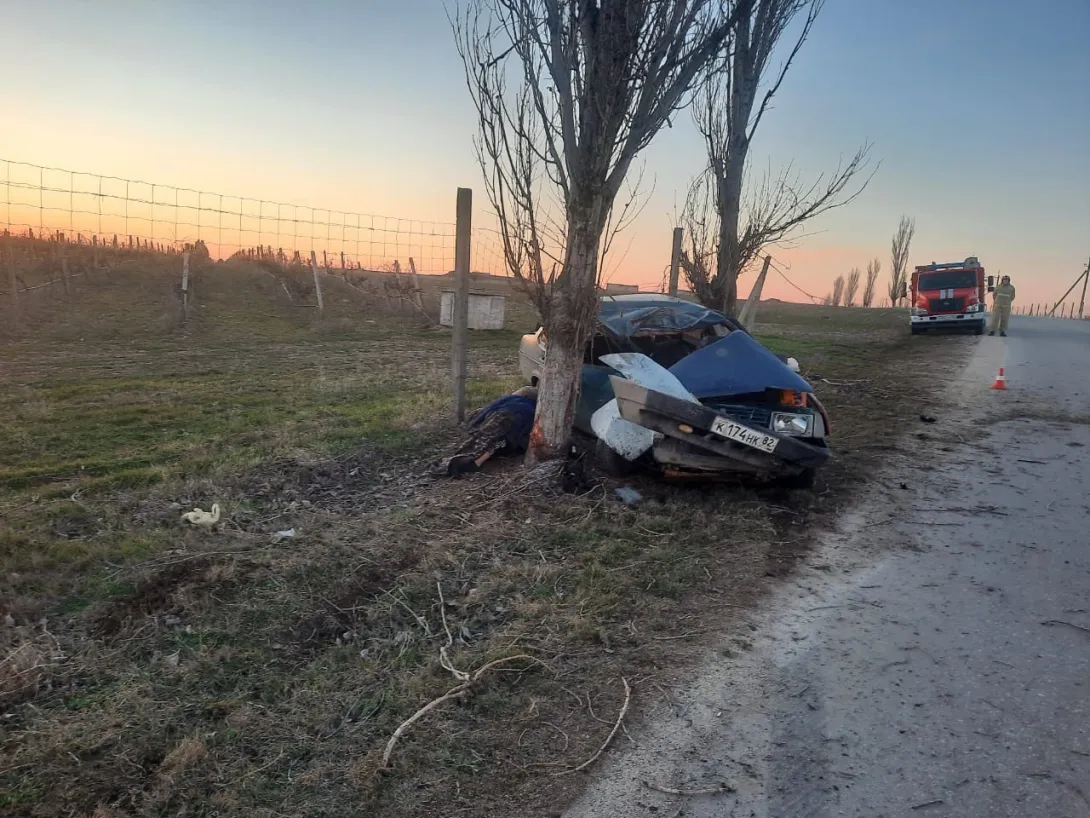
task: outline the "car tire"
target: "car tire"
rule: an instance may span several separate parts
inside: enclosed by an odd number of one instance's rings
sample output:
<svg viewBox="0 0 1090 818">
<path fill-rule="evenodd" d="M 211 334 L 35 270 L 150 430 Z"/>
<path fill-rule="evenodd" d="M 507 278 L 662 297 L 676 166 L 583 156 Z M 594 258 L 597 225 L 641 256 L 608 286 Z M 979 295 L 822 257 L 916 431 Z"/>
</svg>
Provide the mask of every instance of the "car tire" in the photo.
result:
<svg viewBox="0 0 1090 818">
<path fill-rule="evenodd" d="M 918 335 L 924 333 L 925 329 L 915 326 L 911 326 L 911 335 Z"/>
<path fill-rule="evenodd" d="M 809 468 L 796 475 L 780 478 L 775 482 L 778 486 L 786 489 L 801 490 L 812 490 L 815 486 L 817 470 L 813 468 Z"/>
<path fill-rule="evenodd" d="M 973 334 L 977 336 L 983 335 L 984 331 L 984 326 L 985 325 L 981 324 L 973 328 Z"/>
<path fill-rule="evenodd" d="M 630 475 L 635 469 L 635 464 L 617 453 L 603 441 L 599 439 L 595 445 L 595 460 L 599 468 L 606 474 L 613 477 L 624 477 Z"/>
</svg>

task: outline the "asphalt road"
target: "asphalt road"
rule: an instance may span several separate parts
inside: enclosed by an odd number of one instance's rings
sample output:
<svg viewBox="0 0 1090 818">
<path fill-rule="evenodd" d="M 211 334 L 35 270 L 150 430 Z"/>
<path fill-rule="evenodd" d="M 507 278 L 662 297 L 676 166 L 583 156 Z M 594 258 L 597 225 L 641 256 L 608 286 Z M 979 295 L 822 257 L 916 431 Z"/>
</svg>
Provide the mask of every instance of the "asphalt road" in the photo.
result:
<svg viewBox="0 0 1090 818">
<path fill-rule="evenodd" d="M 1090 441 L 1090 322 L 1014 318 L 1008 339 L 982 337 L 965 371 L 955 379 L 917 451 L 891 463 L 883 479 L 791 581 L 778 589 L 749 621 L 749 649 L 728 658 L 717 652 L 692 683 L 674 692 L 624 754 L 618 753 L 568 818 L 659 816 L 797 818 L 859 817 L 1090 818 Z M 663 794 L 646 784 L 696 792 L 727 785 L 731 792 L 691 795 Z M 1008 392 L 987 390 L 999 365 L 1007 367 Z"/>
</svg>

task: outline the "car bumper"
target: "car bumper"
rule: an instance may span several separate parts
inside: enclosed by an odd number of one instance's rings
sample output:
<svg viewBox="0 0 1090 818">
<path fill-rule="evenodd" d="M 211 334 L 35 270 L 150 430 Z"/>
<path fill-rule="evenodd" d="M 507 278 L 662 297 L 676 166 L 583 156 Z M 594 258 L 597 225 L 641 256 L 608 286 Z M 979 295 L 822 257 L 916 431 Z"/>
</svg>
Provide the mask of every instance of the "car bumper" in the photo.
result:
<svg viewBox="0 0 1090 818">
<path fill-rule="evenodd" d="M 621 418 L 659 434 L 650 453 L 657 463 L 666 468 L 705 472 L 721 472 L 744 473 L 767 477 L 790 476 L 824 465 L 831 455 L 827 447 L 795 437 L 776 434 L 764 429 L 754 431 L 763 437 L 776 439 L 775 448 L 770 452 L 725 438 L 711 431 L 719 415 L 708 407 L 648 389 L 632 381 L 615 377 L 611 378 Z M 683 427 L 691 428 L 691 432 L 684 431 Z"/>
<path fill-rule="evenodd" d="M 979 312 L 977 313 L 947 314 L 941 314 L 921 316 L 911 316 L 910 319 L 913 326 L 935 326 L 944 327 L 960 325 L 972 326 L 985 324 L 987 313 Z"/>
</svg>

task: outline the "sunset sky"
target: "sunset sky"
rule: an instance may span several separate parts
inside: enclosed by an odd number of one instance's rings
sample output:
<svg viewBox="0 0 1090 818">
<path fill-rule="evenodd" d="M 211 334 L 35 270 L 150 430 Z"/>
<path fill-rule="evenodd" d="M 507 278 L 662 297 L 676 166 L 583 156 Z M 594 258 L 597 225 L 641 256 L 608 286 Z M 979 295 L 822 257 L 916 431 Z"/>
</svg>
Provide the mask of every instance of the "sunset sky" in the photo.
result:
<svg viewBox="0 0 1090 818">
<path fill-rule="evenodd" d="M 474 187 L 478 212 L 486 205 L 471 142 L 476 123 L 442 0 L 316 0 L 308 4 L 250 0 L 131 0 L 12 0 L 4 5 L 0 73 L 6 80 L 0 158 L 304 206 L 425 221 L 453 222 L 456 186 Z M 1090 250 L 1090 7 L 1088 0 L 1042 0 L 1030 15 L 1017 0 L 829 0 L 756 139 L 753 167 L 793 165 L 810 180 L 869 140 L 881 166 L 862 198 L 812 224 L 794 248 L 772 248 L 775 261 L 805 291 L 823 296 L 835 276 L 878 256 L 888 270 L 890 238 L 902 213 L 916 217 L 917 229 L 910 265 L 978 256 L 989 271 L 1011 274 L 1022 302 L 1058 298 L 1086 265 Z M 645 151 L 645 183 L 655 188 L 638 222 L 621 238 L 613 280 L 658 286 L 669 257 L 671 228 L 688 184 L 702 164 L 703 148 L 687 114 Z M 796 300 L 803 297 L 774 275 L 765 294 Z M 436 239 L 416 255 L 441 254 L 446 239 Z M 499 274 L 499 260 L 479 262 Z"/>
</svg>

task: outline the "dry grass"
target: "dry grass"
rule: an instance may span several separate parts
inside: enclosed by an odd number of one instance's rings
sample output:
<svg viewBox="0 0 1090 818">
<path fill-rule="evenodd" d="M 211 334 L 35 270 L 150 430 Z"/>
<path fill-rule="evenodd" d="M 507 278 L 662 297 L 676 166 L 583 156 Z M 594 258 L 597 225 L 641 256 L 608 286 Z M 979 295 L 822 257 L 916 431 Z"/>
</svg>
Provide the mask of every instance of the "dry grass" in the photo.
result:
<svg viewBox="0 0 1090 818">
<path fill-rule="evenodd" d="M 741 486 L 679 487 L 642 477 L 627 481 L 645 496 L 635 509 L 614 501 L 611 482 L 591 475 L 593 489 L 583 497 L 557 493 L 542 475 L 504 467 L 463 481 L 430 483 L 415 475 L 456 433 L 447 418 L 448 337 L 382 311 L 383 302 L 341 281 L 324 320 L 276 296 L 261 274 L 238 267 L 203 272 L 202 298 L 188 327 L 144 320 L 128 294 L 146 301 L 155 288 L 124 287 L 124 272 L 96 308 L 115 310 L 108 341 L 78 342 L 105 331 L 101 318 L 82 311 L 44 310 L 38 329 L 0 353 L 6 389 L 0 409 L 11 420 L 0 439 L 0 618 L 0 766 L 0 803 L 10 814 L 33 816 L 546 815 L 581 787 L 582 775 L 554 776 L 591 758 L 614 728 L 629 681 L 632 693 L 627 723 L 713 644 L 728 657 L 748 644 L 731 622 L 806 551 L 812 533 L 849 501 L 851 489 L 902 439 L 892 433 L 923 410 L 949 351 L 965 348 L 968 339 L 909 339 L 902 317 L 878 311 L 762 306 L 768 345 L 799 357 L 833 416 L 839 458 L 815 493 L 777 494 Z M 533 321 L 519 304 L 508 331 L 474 338 L 472 392 L 476 403 L 515 384 L 514 338 Z M 439 660 L 446 645 L 449 665 L 468 673 L 516 654 L 535 659 L 498 665 L 416 722 L 401 737 L 383 771 L 382 750 L 401 723 L 458 683 Z M 180 512 L 216 501 L 225 518 L 214 532 L 183 528 Z"/>
</svg>

